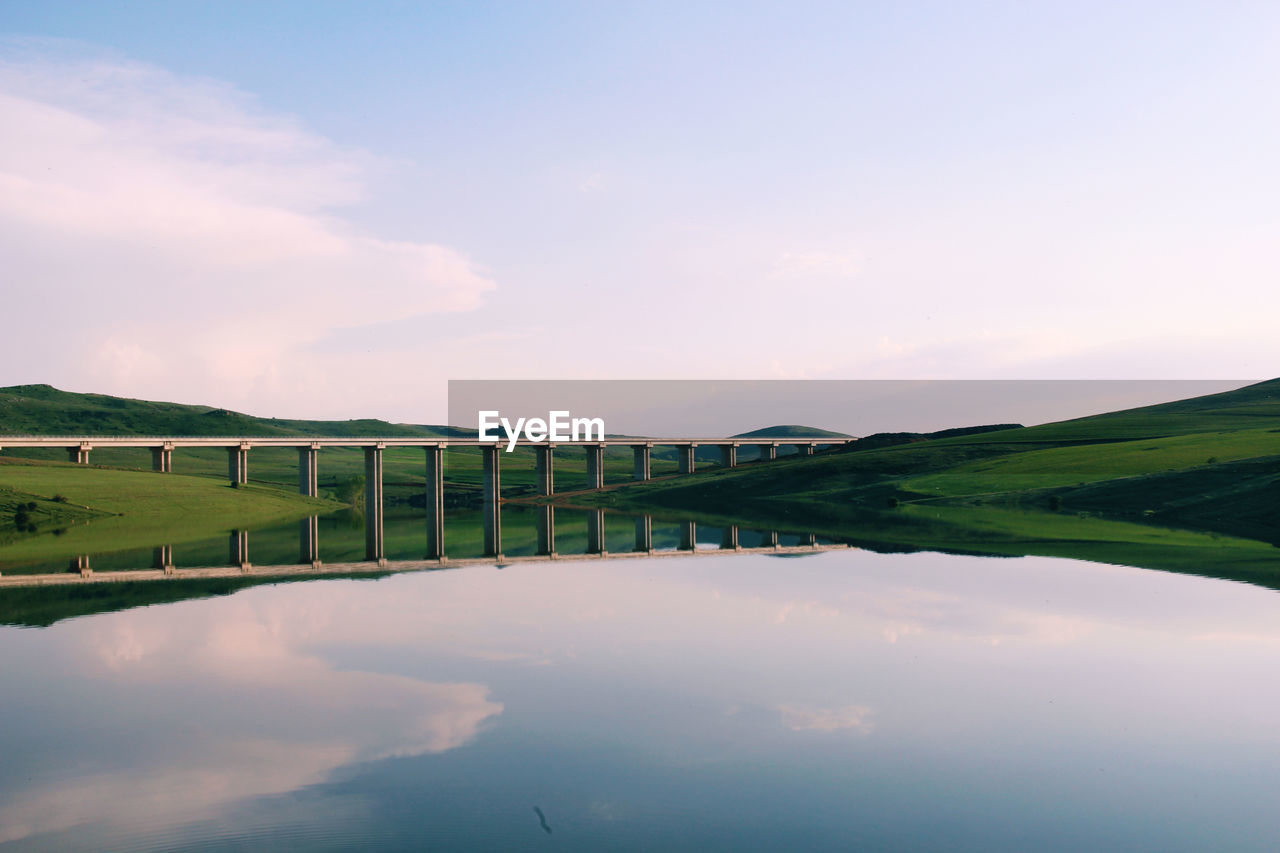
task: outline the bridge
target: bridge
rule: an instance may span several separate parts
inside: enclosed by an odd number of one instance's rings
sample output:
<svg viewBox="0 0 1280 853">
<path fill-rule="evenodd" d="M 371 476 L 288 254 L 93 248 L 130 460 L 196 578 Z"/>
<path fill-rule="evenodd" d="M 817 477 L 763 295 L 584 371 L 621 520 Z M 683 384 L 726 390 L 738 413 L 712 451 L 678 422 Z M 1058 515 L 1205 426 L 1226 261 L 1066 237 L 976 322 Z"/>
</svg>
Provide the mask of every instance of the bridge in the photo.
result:
<svg viewBox="0 0 1280 853">
<path fill-rule="evenodd" d="M 501 459 L 509 440 L 490 442 L 474 438 L 438 437 L 308 437 L 96 436 L 0 436 L 0 448 L 63 448 L 72 462 L 87 465 L 94 448 L 150 448 L 154 471 L 171 473 L 173 452 L 179 448 L 225 448 L 228 455 L 228 480 L 234 485 L 248 483 L 248 453 L 255 448 L 297 448 L 300 494 L 318 496 L 317 474 L 320 450 L 335 447 L 364 449 L 366 559 L 385 565 L 383 534 L 383 450 L 392 447 L 419 447 L 425 451 L 428 560 L 444 559 L 444 510 L 443 451 L 449 447 L 481 449 L 485 558 L 502 558 L 501 504 Z M 633 481 L 650 481 L 652 449 L 657 446 L 676 448 L 679 475 L 696 473 L 695 449 L 700 446 L 718 447 L 723 467 L 737 467 L 740 446 L 757 446 L 763 462 L 777 460 L 779 447 L 793 446 L 801 456 L 811 456 L 822 448 L 841 446 L 857 439 L 841 437 L 761 437 L 745 438 L 680 438 L 618 437 L 586 442 L 548 443 L 518 439 L 515 445 L 535 448 L 536 491 L 539 496 L 554 496 L 554 454 L 557 447 L 580 447 L 585 450 L 588 490 L 604 488 L 604 450 L 608 447 L 632 448 L 634 458 Z M 543 506 L 539 508 L 538 553 L 554 555 L 554 507 Z M 603 511 L 594 511 L 588 518 L 588 539 L 603 554 Z M 313 523 L 310 549 L 303 531 L 303 561 L 319 565 Z"/>
</svg>

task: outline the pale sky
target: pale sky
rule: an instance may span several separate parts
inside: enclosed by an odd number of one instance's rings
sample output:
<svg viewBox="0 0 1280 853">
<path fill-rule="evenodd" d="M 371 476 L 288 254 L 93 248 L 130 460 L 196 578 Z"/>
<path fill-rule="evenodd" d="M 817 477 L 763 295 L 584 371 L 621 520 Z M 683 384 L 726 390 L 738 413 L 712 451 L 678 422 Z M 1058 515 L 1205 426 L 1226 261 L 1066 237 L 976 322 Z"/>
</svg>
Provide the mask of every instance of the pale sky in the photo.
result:
<svg viewBox="0 0 1280 853">
<path fill-rule="evenodd" d="M 1279 5 L 1267 3 L 531 3 L 525 4 L 72 2 L 8 0 L 0 19 L 0 385 L 46 382 L 68 389 L 217 405 L 267 416 L 444 421 L 447 379 L 506 378 L 899 378 L 1248 379 L 1280 375 L 1280 217 Z"/>
</svg>

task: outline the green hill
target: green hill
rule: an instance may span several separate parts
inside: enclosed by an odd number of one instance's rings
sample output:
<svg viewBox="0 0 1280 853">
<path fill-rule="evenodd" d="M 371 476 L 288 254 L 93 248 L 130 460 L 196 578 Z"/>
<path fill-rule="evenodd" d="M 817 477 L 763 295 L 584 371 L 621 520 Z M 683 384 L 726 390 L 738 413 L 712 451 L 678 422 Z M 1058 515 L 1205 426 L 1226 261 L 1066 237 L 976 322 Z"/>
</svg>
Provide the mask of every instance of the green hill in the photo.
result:
<svg viewBox="0 0 1280 853">
<path fill-rule="evenodd" d="M 292 436 L 353 436 L 386 435 L 436 437 L 455 434 L 450 427 L 392 423 L 372 418 L 340 421 L 263 418 L 208 406 L 141 400 L 63 391 L 47 385 L 23 385 L 0 388 L 0 448 L 5 434 L 56 435 Z M 347 502 L 358 492 L 364 461 L 359 449 L 337 448 L 323 452 L 318 473 L 322 490 Z M 297 489 L 297 452 L 287 448 L 258 448 L 251 452 L 249 463 L 250 482 L 270 487 Z M 386 451 L 385 467 L 390 499 L 407 502 L 409 493 L 421 492 L 424 475 L 422 451 L 399 448 Z M 215 448 L 183 448 L 174 454 L 174 472 L 220 479 L 226 478 L 226 452 Z M 96 448 L 89 459 L 94 465 L 148 471 L 152 465 L 146 448 Z M 64 461 L 67 455 L 62 450 L 6 448 L 0 451 L 4 457 L 43 461 Z M 478 483 L 478 464 L 457 466 L 470 477 L 473 466 Z M 8 481 L 0 471 L 0 488 Z"/>
<path fill-rule="evenodd" d="M 890 435 L 888 444 L 866 439 L 815 456 L 729 470 L 709 470 L 687 478 L 626 486 L 585 498 L 592 503 L 621 508 L 693 512 L 785 529 L 810 529 L 908 548 L 931 542 L 937 547 L 1000 553 L 1090 553 L 1091 542 L 1104 541 L 1113 554 L 1128 530 L 1180 528 L 1236 536 L 1260 543 L 1275 543 L 1280 525 L 1280 379 L 1229 392 L 1044 425 L 944 431 L 929 437 Z M 1070 521 L 1083 513 L 1098 523 L 1084 528 Z M 1280 561 L 1264 548 L 1248 557 Z M 924 534 L 921 522 L 932 518 Z"/>
<path fill-rule="evenodd" d="M 448 427 L 390 423 L 374 419 L 335 421 L 264 418 L 207 406 L 148 401 L 102 395 L 61 391 L 47 384 L 0 387 L 0 434 L 59 435 L 287 436 L 292 435 L 337 436 L 391 435 L 408 436 L 441 436 L 451 434 Z"/>
<path fill-rule="evenodd" d="M 1068 442 L 1111 441 L 1280 426 L 1280 379 L 1273 379 L 1226 392 L 1030 427 L 1017 433 L 1009 432 L 1001 436 L 1005 441 Z"/>
</svg>

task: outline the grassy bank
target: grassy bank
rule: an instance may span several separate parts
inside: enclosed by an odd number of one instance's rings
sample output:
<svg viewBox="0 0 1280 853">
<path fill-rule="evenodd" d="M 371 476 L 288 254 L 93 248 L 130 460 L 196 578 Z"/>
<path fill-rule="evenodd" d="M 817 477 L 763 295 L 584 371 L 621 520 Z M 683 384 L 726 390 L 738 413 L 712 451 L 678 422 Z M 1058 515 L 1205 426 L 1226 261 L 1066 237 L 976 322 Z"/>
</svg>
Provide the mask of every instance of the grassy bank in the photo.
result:
<svg viewBox="0 0 1280 853">
<path fill-rule="evenodd" d="M 70 551 L 83 553 L 149 547 L 158 542 L 176 543 L 201 539 L 229 530 L 330 512 L 342 506 L 336 501 L 304 497 L 283 489 L 254 485 L 237 488 L 208 478 L 110 469 L 57 463 L 21 462 L 0 460 L 0 492 L 6 505 L 33 502 L 49 512 L 31 513 L 38 530 L 34 533 L 18 531 L 11 515 L 0 515 L 0 560 L 17 561 L 52 558 Z"/>
</svg>

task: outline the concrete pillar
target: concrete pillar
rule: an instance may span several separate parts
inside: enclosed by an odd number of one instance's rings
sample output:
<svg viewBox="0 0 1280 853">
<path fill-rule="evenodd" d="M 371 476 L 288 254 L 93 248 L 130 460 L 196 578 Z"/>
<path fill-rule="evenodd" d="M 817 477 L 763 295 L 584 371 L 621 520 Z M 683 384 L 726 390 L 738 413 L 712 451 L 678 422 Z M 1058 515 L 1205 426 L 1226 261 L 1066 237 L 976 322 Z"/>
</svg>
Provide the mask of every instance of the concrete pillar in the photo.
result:
<svg viewBox="0 0 1280 853">
<path fill-rule="evenodd" d="M 383 512 L 383 445 L 364 447 L 365 496 L 366 560 L 375 561 L 381 564 L 385 562 Z"/>
<path fill-rule="evenodd" d="M 427 559 L 442 559 L 444 555 L 444 497 L 443 474 L 443 446 L 426 446 L 426 499 L 427 523 Z"/>
<path fill-rule="evenodd" d="M 481 446 L 482 463 L 484 557 L 502 557 L 501 515 L 500 508 L 501 494 L 500 471 L 500 446 Z"/>
<path fill-rule="evenodd" d="M 777 444 L 771 443 L 769 444 L 759 444 L 758 447 L 761 461 L 771 461 L 777 459 Z"/>
<path fill-rule="evenodd" d="M 70 560 L 69 569 L 70 572 L 79 574 L 83 577 L 88 577 L 92 575 L 92 570 L 90 566 L 88 555 L 80 555 Z"/>
<path fill-rule="evenodd" d="M 304 565 L 309 565 L 316 569 L 321 566 L 321 562 L 318 550 L 318 516 L 312 516 L 299 522 L 299 562 Z"/>
<path fill-rule="evenodd" d="M 229 561 L 231 565 L 246 569 L 251 568 L 248 546 L 248 530 L 235 530 L 230 532 L 229 539 Z"/>
<path fill-rule="evenodd" d="M 599 489 L 604 486 L 603 445 L 585 445 L 587 464 L 587 471 L 588 489 Z"/>
<path fill-rule="evenodd" d="M 88 464 L 89 460 L 89 453 L 92 448 L 89 444 L 83 443 L 75 447 L 71 447 L 67 448 L 70 461 L 77 464 Z"/>
<path fill-rule="evenodd" d="M 544 496 L 554 495 L 554 469 L 553 446 L 549 444 L 540 444 L 535 446 L 536 464 L 536 478 L 537 494 Z"/>
<path fill-rule="evenodd" d="M 556 552 L 555 545 L 555 507 L 548 505 L 537 506 L 537 554 L 541 556 L 554 556 Z"/>
<path fill-rule="evenodd" d="M 166 444 L 164 445 L 151 448 L 153 466 L 153 470 L 158 472 L 169 473 L 172 469 L 172 456 L 173 444 Z"/>
<path fill-rule="evenodd" d="M 635 550 L 638 552 L 653 552 L 652 526 L 652 519 L 650 515 L 639 516 L 635 520 Z"/>
<path fill-rule="evenodd" d="M 692 551 L 696 550 L 697 541 L 696 536 L 696 523 L 691 521 L 682 523 L 679 550 L 685 550 Z"/>
<path fill-rule="evenodd" d="M 778 540 L 778 535 L 777 531 L 767 531 L 763 533 L 762 543 L 762 547 L 771 547 L 776 549 L 779 545 Z"/>
<path fill-rule="evenodd" d="M 805 546 L 816 547 L 816 535 L 812 533 L 801 535 L 800 544 Z"/>
<path fill-rule="evenodd" d="M 166 545 L 155 548 L 153 552 L 153 568 L 164 571 L 167 574 L 172 574 L 174 569 L 171 546 Z"/>
<path fill-rule="evenodd" d="M 800 456 L 812 456 L 815 451 L 816 445 L 811 443 L 812 444 L 804 444 L 796 445 L 796 448 Z"/>
<path fill-rule="evenodd" d="M 228 476 L 231 484 L 244 484 L 248 483 L 247 474 L 247 455 L 250 445 L 242 442 L 238 447 L 228 447 Z"/>
<path fill-rule="evenodd" d="M 651 478 L 651 444 L 633 446 L 634 462 L 634 479 L 638 481 L 644 481 Z"/>
<path fill-rule="evenodd" d="M 725 444 L 719 446 L 720 449 L 723 467 L 729 468 L 736 467 L 737 463 L 737 444 Z"/>
<path fill-rule="evenodd" d="M 587 519 L 588 523 L 587 534 L 587 553 L 603 555 L 607 553 L 605 533 L 604 510 L 589 510 Z"/>
<path fill-rule="evenodd" d="M 739 528 L 735 525 L 731 525 L 724 528 L 722 533 L 721 548 L 727 550 L 739 550 Z"/>
<path fill-rule="evenodd" d="M 317 467 L 319 444 L 310 444 L 312 445 L 297 448 L 298 456 L 299 480 L 299 494 L 314 497 L 318 496 L 318 471 Z"/>
<path fill-rule="evenodd" d="M 678 472 L 681 474 L 691 474 L 695 472 L 696 466 L 694 452 L 697 445 L 695 444 L 677 446 L 678 458 Z"/>
</svg>

